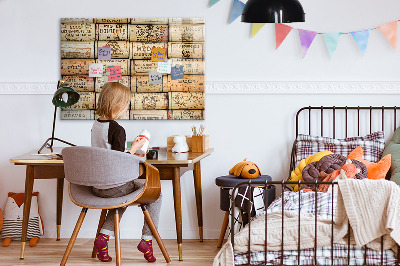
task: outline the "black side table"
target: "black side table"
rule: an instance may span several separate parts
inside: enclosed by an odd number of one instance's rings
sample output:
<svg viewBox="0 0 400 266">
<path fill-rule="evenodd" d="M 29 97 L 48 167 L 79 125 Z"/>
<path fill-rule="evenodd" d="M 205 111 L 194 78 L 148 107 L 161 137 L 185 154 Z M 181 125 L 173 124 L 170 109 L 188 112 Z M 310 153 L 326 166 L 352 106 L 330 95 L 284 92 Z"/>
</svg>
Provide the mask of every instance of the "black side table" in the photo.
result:
<svg viewBox="0 0 400 266">
<path fill-rule="evenodd" d="M 230 175 L 225 176 L 216 177 L 215 181 L 216 185 L 220 187 L 220 209 L 225 212 L 225 214 L 217 247 L 220 248 L 224 239 L 229 220 L 230 210 L 230 196 L 229 198 L 230 190 L 233 189 L 239 183 L 248 181 L 251 179 L 247 179 Z M 275 200 L 275 187 L 271 185 L 268 189 L 268 193 L 267 206 Z M 251 180 L 254 181 L 261 181 L 265 182 L 266 180 L 273 181 L 271 177 L 267 175 L 263 175 Z"/>
</svg>

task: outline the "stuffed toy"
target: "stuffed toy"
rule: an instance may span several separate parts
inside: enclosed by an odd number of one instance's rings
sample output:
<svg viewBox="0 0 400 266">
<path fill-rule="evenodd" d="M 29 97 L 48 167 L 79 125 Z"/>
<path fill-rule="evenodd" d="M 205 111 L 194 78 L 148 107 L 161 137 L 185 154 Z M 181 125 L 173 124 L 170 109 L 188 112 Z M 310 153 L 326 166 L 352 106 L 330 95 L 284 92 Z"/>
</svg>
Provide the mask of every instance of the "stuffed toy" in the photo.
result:
<svg viewBox="0 0 400 266">
<path fill-rule="evenodd" d="M 331 182 L 337 179 L 342 180 L 346 178 L 354 178 L 357 174 L 361 172 L 361 170 L 355 166 L 349 158 L 344 165 L 338 170 L 336 170 L 329 174 L 326 174 L 323 172 L 320 173 L 323 178 L 325 174 L 325 177 L 322 181 L 325 182 Z M 327 184 L 323 185 L 319 185 L 318 192 L 330 192 L 331 188 L 331 185 Z"/>
<path fill-rule="evenodd" d="M 391 166 L 391 154 L 388 154 L 382 158 L 379 162 L 375 163 L 367 161 L 363 159 L 363 151 L 361 146 L 359 146 L 353 150 L 348 156 L 349 159 L 355 159 L 365 164 L 368 170 L 368 179 L 373 179 L 375 180 L 384 179 L 389 170 Z"/>
<path fill-rule="evenodd" d="M 347 163 L 349 159 L 339 154 L 333 154 L 322 157 L 319 161 L 308 164 L 303 170 L 302 174 L 304 181 L 312 182 L 319 181 L 323 181 L 326 176 L 337 170 L 340 170 L 343 165 Z M 368 174 L 367 167 L 363 163 L 359 161 L 354 159 L 350 159 L 350 163 L 354 165 L 358 170 L 354 178 L 358 179 L 362 179 L 367 178 Z M 314 189 L 314 185 L 309 185 L 303 184 L 302 188 Z"/>
<path fill-rule="evenodd" d="M 240 176 L 241 177 L 250 179 L 257 178 L 261 173 L 258 166 L 254 163 L 250 161 L 247 161 L 247 157 L 244 161 L 237 163 L 229 172 L 230 175 L 234 175 L 238 177 Z"/>
<path fill-rule="evenodd" d="M 186 137 L 185 136 L 181 136 L 177 135 L 178 136 L 175 136 L 173 140 L 175 144 L 176 145 L 172 148 L 172 152 L 178 152 L 176 153 L 184 152 L 188 152 L 189 150 L 189 148 L 186 141 Z"/>
<path fill-rule="evenodd" d="M 10 192 L 4 209 L 4 218 L 3 227 L 1 231 L 1 235 L 3 240 L 3 246 L 5 247 L 9 246 L 11 240 L 21 240 L 24 200 L 24 193 L 16 193 Z M 38 208 L 38 192 L 34 192 L 32 195 L 31 205 L 28 226 L 27 239 L 30 239 L 29 245 L 34 247 L 42 234 L 43 236 L 43 224 L 39 215 Z"/>
<path fill-rule="evenodd" d="M 306 165 L 308 165 L 310 163 L 318 161 L 323 157 L 327 155 L 334 154 L 330 151 L 326 150 L 319 152 L 310 156 L 305 159 L 301 160 L 298 165 L 291 173 L 291 175 L 289 179 L 291 181 L 299 181 L 299 180 L 303 181 L 302 172 Z M 293 184 L 291 185 L 294 189 L 294 191 L 298 191 L 298 185 Z"/>
</svg>

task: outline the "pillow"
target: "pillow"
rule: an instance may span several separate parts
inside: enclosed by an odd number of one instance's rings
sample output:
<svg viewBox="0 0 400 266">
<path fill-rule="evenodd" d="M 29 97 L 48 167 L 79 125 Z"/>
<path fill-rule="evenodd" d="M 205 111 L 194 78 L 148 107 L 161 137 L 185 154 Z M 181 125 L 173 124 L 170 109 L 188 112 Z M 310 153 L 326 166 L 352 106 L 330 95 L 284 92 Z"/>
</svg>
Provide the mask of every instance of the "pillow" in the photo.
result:
<svg viewBox="0 0 400 266">
<path fill-rule="evenodd" d="M 340 154 L 346 156 L 353 150 L 358 146 L 362 147 L 364 151 L 364 159 L 371 162 L 378 162 L 381 157 L 384 147 L 384 135 L 383 131 L 377 131 L 379 132 L 372 133 L 363 137 L 354 137 L 342 139 L 335 139 L 327 137 L 312 136 L 308 135 L 299 134 L 296 140 L 296 145 L 295 149 L 296 153 L 295 164 L 296 165 L 303 159 L 311 155 L 324 150 L 328 150 L 336 154 Z"/>
<path fill-rule="evenodd" d="M 391 154 L 391 167 L 388 174 L 390 176 L 390 180 L 395 182 L 396 184 L 400 185 L 400 127 L 398 128 L 397 128 L 393 135 L 392 139 L 387 143 L 383 152 L 383 156 L 389 154 Z"/>
<path fill-rule="evenodd" d="M 375 180 L 384 179 L 389 170 L 389 169 L 391 165 L 391 154 L 388 154 L 383 157 L 379 162 L 375 163 L 368 161 L 363 159 L 363 151 L 361 147 L 362 146 L 359 146 L 353 150 L 348 156 L 347 158 L 352 159 L 354 159 L 360 161 L 366 165 L 368 172 L 368 179 L 373 179 Z"/>
</svg>

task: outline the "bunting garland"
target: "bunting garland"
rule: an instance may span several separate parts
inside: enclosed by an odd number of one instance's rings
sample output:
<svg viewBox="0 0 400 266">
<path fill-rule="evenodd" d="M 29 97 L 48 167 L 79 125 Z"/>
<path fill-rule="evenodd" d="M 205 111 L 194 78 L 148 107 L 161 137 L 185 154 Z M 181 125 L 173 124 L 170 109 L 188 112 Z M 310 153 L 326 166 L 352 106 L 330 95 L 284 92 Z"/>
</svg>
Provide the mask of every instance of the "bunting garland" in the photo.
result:
<svg viewBox="0 0 400 266">
<path fill-rule="evenodd" d="M 278 48 L 290 32 L 292 29 L 293 28 L 284 24 L 278 23 L 275 24 L 276 38 L 276 49 L 278 49 Z"/>
<path fill-rule="evenodd" d="M 332 58 L 337 48 L 339 42 L 340 36 L 343 34 L 337 33 L 325 33 L 327 34 L 323 34 L 324 40 L 328 50 L 330 57 Z"/>
<path fill-rule="evenodd" d="M 266 23 L 252 23 L 252 31 L 251 38 L 253 38 Z"/>
<path fill-rule="evenodd" d="M 356 31 L 346 32 L 322 33 L 301 29 L 297 29 L 284 24 L 276 23 L 275 25 L 276 45 L 276 49 L 278 49 L 288 35 L 293 29 L 299 31 L 300 42 L 302 49 L 302 57 L 304 58 L 313 41 L 317 35 L 322 35 L 324 39 L 330 57 L 333 58 L 335 52 L 339 43 L 340 37 L 345 34 L 351 34 L 362 54 L 365 55 L 368 45 L 369 38 L 371 30 L 379 29 L 394 50 L 397 50 L 397 39 L 398 23 L 399 19 L 379 26 L 374 28 L 370 28 Z M 229 20 L 229 24 L 236 20 L 241 14 L 245 5 L 241 0 L 232 0 L 232 9 Z M 255 36 L 266 23 L 252 23 L 252 30 L 251 39 Z M 209 7 L 211 7 L 221 0 L 210 0 Z"/>
<path fill-rule="evenodd" d="M 370 29 L 365 29 L 367 30 L 357 31 L 351 32 L 351 33 L 353 37 L 360 49 L 363 55 L 365 55 L 366 49 L 367 49 L 370 32 Z"/>
<path fill-rule="evenodd" d="M 317 33 L 317 32 L 310 31 L 298 29 L 299 33 L 300 41 L 302 49 L 302 58 L 304 58 L 315 37 Z"/>
<path fill-rule="evenodd" d="M 378 27 L 379 29 L 383 34 L 395 51 L 397 48 L 397 39 L 398 25 L 398 21 L 392 21 L 394 22 L 387 23 Z"/>
<path fill-rule="evenodd" d="M 229 23 L 231 23 L 235 20 L 240 16 L 241 16 L 243 9 L 245 5 L 244 3 L 238 0 L 233 0 L 233 4 L 231 14 L 229 21 Z"/>
<path fill-rule="evenodd" d="M 221 0 L 210 0 L 209 7 L 211 7 L 215 4 Z"/>
</svg>

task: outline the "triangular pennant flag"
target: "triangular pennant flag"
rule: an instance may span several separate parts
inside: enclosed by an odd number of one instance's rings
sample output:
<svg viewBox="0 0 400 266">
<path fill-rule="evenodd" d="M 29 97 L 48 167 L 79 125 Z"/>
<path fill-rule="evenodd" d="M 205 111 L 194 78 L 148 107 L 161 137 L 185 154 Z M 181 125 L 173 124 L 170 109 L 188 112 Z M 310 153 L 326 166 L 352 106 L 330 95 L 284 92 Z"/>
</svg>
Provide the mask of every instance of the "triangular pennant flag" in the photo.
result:
<svg viewBox="0 0 400 266">
<path fill-rule="evenodd" d="M 304 58 L 307 52 L 315 37 L 317 33 L 317 32 L 310 31 L 299 29 L 300 43 L 301 41 L 302 51 L 302 57 Z"/>
<path fill-rule="evenodd" d="M 210 7 L 211 7 L 215 4 L 221 0 L 210 0 L 209 8 Z"/>
<path fill-rule="evenodd" d="M 275 23 L 276 41 L 276 49 L 278 49 L 278 48 L 290 32 L 292 29 L 293 28 L 284 24 L 279 23 Z"/>
<path fill-rule="evenodd" d="M 266 23 L 252 23 L 252 33 L 251 38 L 253 38 L 258 32 Z"/>
<path fill-rule="evenodd" d="M 370 33 L 370 29 L 365 29 L 367 30 L 357 31 L 351 32 L 352 35 L 357 44 L 361 51 L 363 55 L 365 54 L 368 44 L 369 37 Z"/>
<path fill-rule="evenodd" d="M 327 48 L 331 58 L 333 57 L 335 51 L 336 51 L 341 35 L 340 33 L 325 33 L 323 35 Z"/>
<path fill-rule="evenodd" d="M 231 14 L 229 21 L 229 23 L 231 23 L 239 17 L 242 13 L 243 9 L 245 5 L 244 3 L 238 0 L 233 0 L 233 4 Z"/>
<path fill-rule="evenodd" d="M 397 37 L 398 25 L 398 21 L 392 21 L 394 22 L 387 23 L 378 27 L 383 34 L 386 38 L 393 48 L 395 51 L 397 47 Z"/>
</svg>

